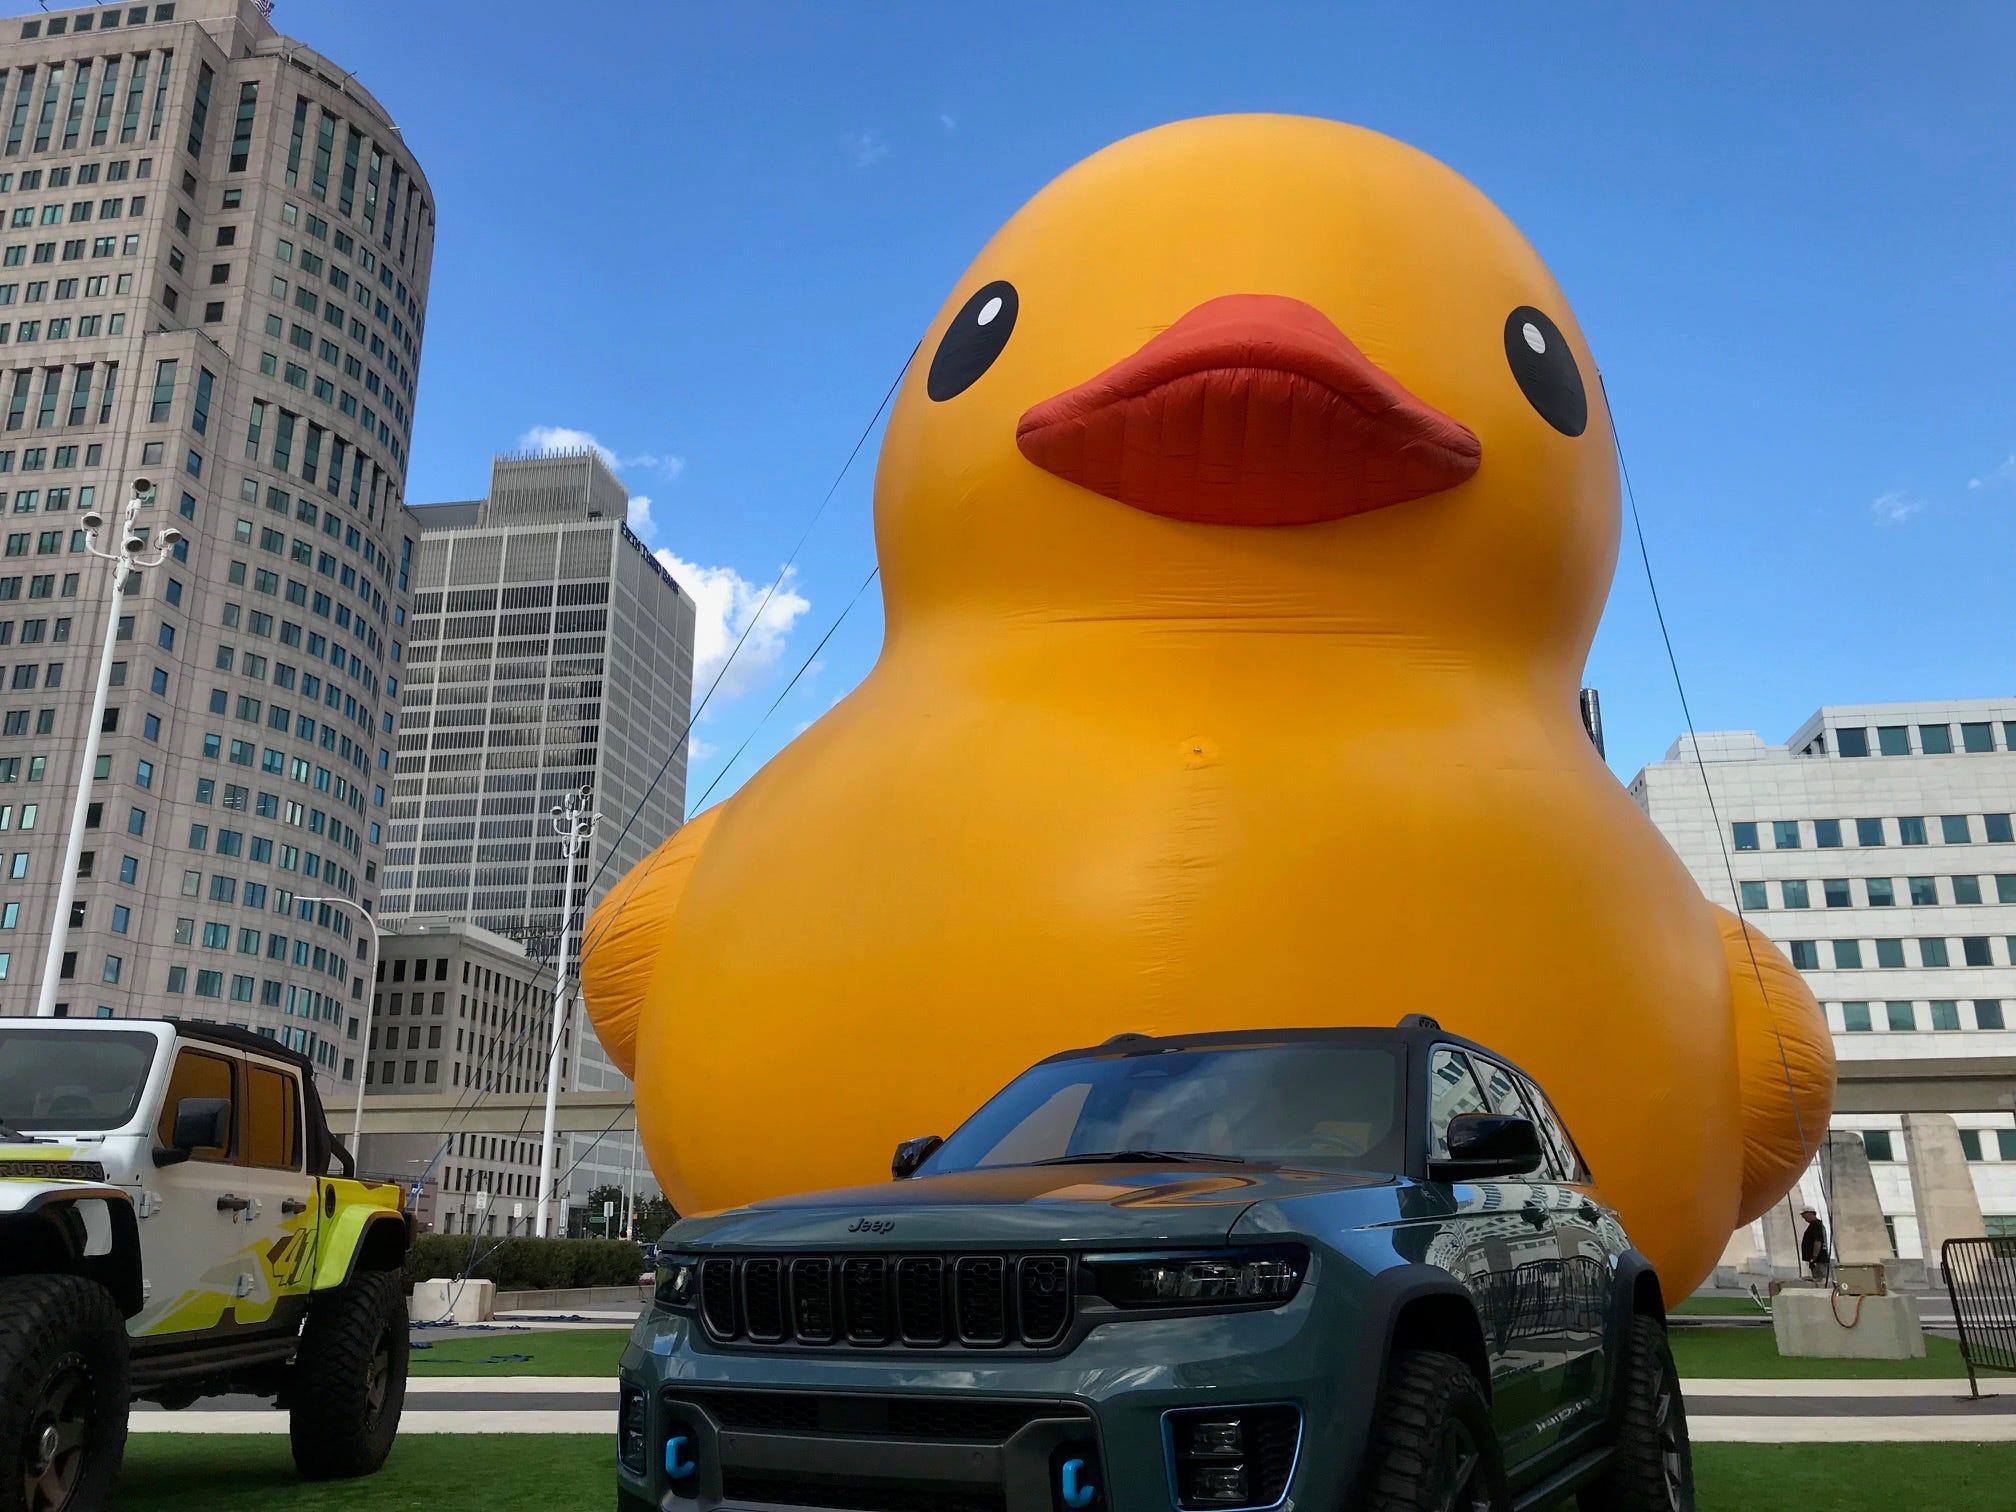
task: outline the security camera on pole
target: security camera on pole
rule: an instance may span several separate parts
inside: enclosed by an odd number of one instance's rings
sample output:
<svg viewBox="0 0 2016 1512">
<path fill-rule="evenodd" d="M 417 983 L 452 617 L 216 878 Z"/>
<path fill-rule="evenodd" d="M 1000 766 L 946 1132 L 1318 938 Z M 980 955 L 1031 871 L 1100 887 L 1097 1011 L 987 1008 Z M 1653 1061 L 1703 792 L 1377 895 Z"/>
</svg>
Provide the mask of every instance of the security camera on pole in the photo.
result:
<svg viewBox="0 0 2016 1512">
<path fill-rule="evenodd" d="M 108 522 L 95 510 L 82 516 L 79 522 L 86 534 L 86 546 L 90 553 L 115 563 L 94 694 L 79 765 L 77 790 L 64 859 L 61 865 L 50 940 L 36 1011 L 38 1016 L 54 1016 L 86 824 L 118 633 L 120 600 L 127 582 L 136 572 L 162 564 L 184 538 L 179 528 L 164 529 L 152 550 L 137 521 L 140 511 L 154 502 L 155 485 L 145 477 L 134 479 L 118 533 L 119 550 L 107 552 L 97 543 Z"/>
<path fill-rule="evenodd" d="M 568 939 L 577 861 L 585 853 L 600 815 L 588 809 L 590 789 L 585 785 L 576 793 L 569 793 L 562 803 L 551 806 L 552 829 L 563 838 L 567 865 L 560 912 L 560 928 L 555 961 L 556 977 L 552 1011 L 552 1038 L 548 1061 L 536 1226 L 537 1237 L 546 1237 L 552 1192 L 561 1052 L 571 998 L 568 982 Z"/>
</svg>

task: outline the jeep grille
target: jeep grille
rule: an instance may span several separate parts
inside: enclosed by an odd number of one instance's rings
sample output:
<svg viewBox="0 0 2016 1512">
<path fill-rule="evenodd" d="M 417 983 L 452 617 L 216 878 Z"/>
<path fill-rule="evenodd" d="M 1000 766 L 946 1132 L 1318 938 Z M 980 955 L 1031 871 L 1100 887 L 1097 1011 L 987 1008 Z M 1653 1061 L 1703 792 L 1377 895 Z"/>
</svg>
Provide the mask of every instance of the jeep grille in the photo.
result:
<svg viewBox="0 0 2016 1512">
<path fill-rule="evenodd" d="M 1075 1277 L 1070 1257 L 1059 1255 L 764 1255 L 706 1257 L 701 1261 L 698 1292 L 701 1320 L 711 1340 L 730 1344 L 936 1348 L 1052 1347 L 1062 1341 L 1071 1328 Z"/>
</svg>

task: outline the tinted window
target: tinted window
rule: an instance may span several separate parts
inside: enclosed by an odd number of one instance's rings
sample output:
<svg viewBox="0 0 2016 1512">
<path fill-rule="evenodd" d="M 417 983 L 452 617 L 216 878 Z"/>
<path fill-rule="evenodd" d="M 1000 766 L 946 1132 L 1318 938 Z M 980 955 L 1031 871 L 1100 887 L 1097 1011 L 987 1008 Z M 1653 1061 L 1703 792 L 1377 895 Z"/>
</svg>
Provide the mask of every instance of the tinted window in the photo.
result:
<svg viewBox="0 0 2016 1512">
<path fill-rule="evenodd" d="M 1572 1139 L 1558 1115 L 1534 1082 L 1521 1078 L 1521 1087 L 1527 1097 L 1542 1128 L 1545 1139 L 1555 1152 L 1566 1180 L 1580 1183 L 1590 1181 L 1590 1175 Z"/>
<path fill-rule="evenodd" d="M 1448 1155 L 1448 1131 L 1452 1119 L 1462 1114 L 1491 1111 L 1473 1074 L 1468 1057 L 1455 1049 L 1437 1048 L 1431 1056 L 1429 1075 L 1429 1158 L 1442 1158 Z"/>
<path fill-rule="evenodd" d="M 129 1030 L 92 1033 L 50 1028 L 9 1028 L 0 1032 L 0 1123 L 24 1133 L 104 1131 L 124 1126 L 137 1109 L 157 1048 L 154 1036 Z"/>
<path fill-rule="evenodd" d="M 194 1160 L 227 1161 L 235 1143 L 239 1125 L 236 1091 L 236 1066 L 230 1059 L 202 1051 L 184 1050 L 178 1054 L 157 1129 L 157 1142 L 164 1147 L 172 1145 L 176 1106 L 184 1098 L 225 1098 L 233 1104 L 228 1123 L 227 1143 L 222 1146 L 197 1148 L 191 1153 Z"/>
<path fill-rule="evenodd" d="M 247 1123 L 243 1164 L 265 1167 L 298 1169 L 301 1163 L 298 1087 L 293 1077 L 277 1069 L 251 1063 L 247 1067 Z"/>
<path fill-rule="evenodd" d="M 964 1124 L 922 1168 L 925 1175 L 1135 1150 L 1186 1152 L 1349 1169 L 1400 1171 L 1405 1160 L 1399 1110 L 1404 1104 L 1402 1066 L 1389 1046 L 1306 1043 L 1091 1056 L 1037 1066 L 1019 1077 Z"/>
<path fill-rule="evenodd" d="M 1478 1058 L 1474 1063 L 1491 1111 L 1530 1118 L 1534 1115 L 1521 1098 L 1515 1078 L 1508 1068 L 1494 1061 Z M 1546 1149 L 1547 1140 L 1543 1125 L 1540 1131 L 1544 1165 L 1529 1174 L 1559 1175 L 1547 1168 L 1553 1163 L 1547 1158 Z"/>
</svg>

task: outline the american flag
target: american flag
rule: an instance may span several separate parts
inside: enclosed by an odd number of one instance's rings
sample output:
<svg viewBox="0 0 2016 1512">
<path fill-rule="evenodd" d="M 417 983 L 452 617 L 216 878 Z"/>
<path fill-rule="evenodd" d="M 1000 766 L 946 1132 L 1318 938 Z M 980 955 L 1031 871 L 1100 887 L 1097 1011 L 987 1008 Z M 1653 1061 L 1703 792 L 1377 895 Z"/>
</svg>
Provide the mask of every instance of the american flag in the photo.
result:
<svg viewBox="0 0 2016 1512">
<path fill-rule="evenodd" d="M 270 20 L 274 9 L 274 0 L 254 0 L 255 6 L 264 17 Z"/>
</svg>

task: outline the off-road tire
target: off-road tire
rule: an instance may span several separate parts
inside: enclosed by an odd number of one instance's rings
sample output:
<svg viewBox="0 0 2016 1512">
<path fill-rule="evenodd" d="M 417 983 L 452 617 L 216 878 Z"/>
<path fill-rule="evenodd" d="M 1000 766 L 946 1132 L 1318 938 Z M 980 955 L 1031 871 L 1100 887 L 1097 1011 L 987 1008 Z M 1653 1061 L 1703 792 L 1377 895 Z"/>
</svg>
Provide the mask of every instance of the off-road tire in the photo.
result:
<svg viewBox="0 0 2016 1512">
<path fill-rule="evenodd" d="M 58 1274 L 21 1276 L 0 1280 L 0 1512 L 101 1512 L 110 1505 L 127 1438 L 129 1403 L 129 1354 L 123 1314 L 104 1287 L 82 1278 Z"/>
<path fill-rule="evenodd" d="M 1500 1448 L 1482 1387 L 1469 1367 L 1456 1357 L 1435 1351 L 1413 1350 L 1394 1356 L 1373 1430 L 1363 1481 L 1366 1512 L 1427 1512 L 1442 1507 L 1454 1512 L 1508 1512 L 1511 1504 L 1504 1477 Z M 1452 1481 L 1460 1487 L 1451 1498 Z"/>
<path fill-rule="evenodd" d="M 1695 1497 L 1690 1445 L 1683 1396 L 1663 1325 L 1650 1317 L 1634 1314 L 1624 1339 L 1618 1379 L 1614 1453 L 1602 1476 L 1578 1494 L 1580 1512 L 1695 1512 Z"/>
<path fill-rule="evenodd" d="M 374 1473 L 383 1465 L 396 1436 L 405 1394 L 408 1359 L 408 1320 L 402 1278 L 397 1272 L 362 1272 L 340 1289 L 316 1296 L 310 1305 L 288 1393 L 291 1448 L 298 1473 L 310 1480 L 352 1478 Z"/>
</svg>

